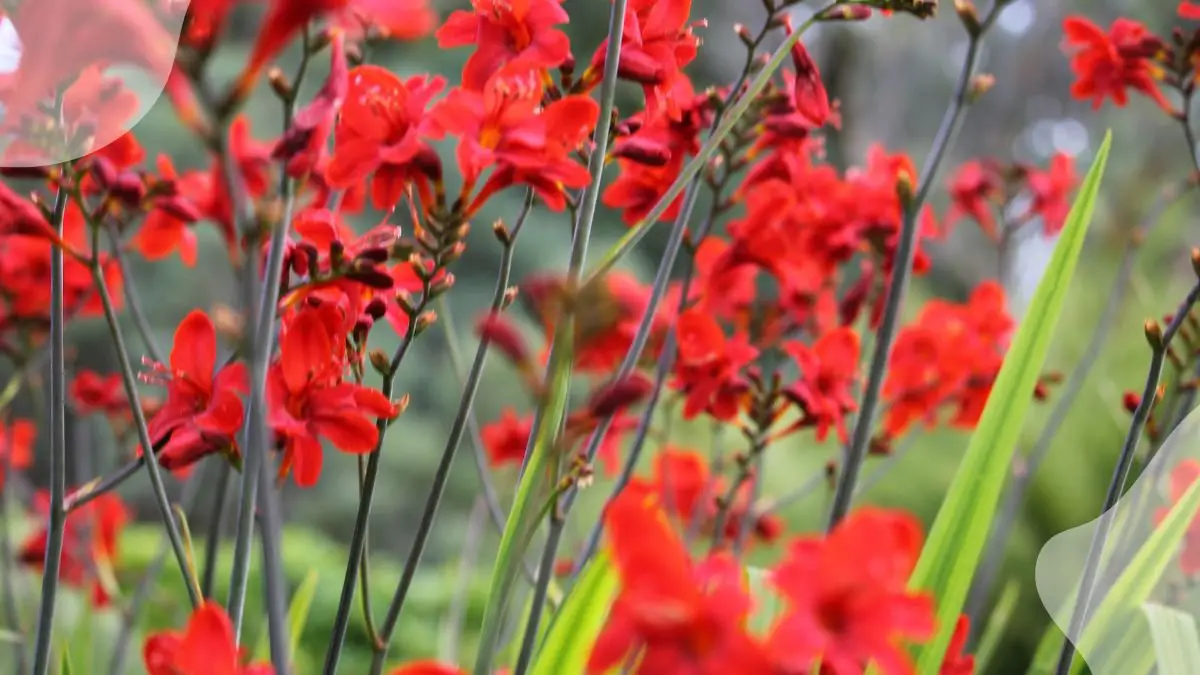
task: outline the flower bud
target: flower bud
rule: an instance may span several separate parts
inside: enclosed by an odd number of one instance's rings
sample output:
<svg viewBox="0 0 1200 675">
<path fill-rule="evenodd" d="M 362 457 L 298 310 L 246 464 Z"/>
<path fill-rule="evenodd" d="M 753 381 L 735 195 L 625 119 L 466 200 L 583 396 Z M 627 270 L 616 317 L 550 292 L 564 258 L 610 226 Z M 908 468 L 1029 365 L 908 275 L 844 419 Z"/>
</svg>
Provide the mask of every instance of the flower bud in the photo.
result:
<svg viewBox="0 0 1200 675">
<path fill-rule="evenodd" d="M 969 36 L 976 37 L 982 32 L 982 28 L 976 8 L 972 0 L 954 0 L 954 8 Z"/>
<path fill-rule="evenodd" d="M 437 315 L 435 311 L 431 310 L 427 310 L 418 316 L 416 323 L 415 335 L 419 335 L 436 323 Z"/>
<path fill-rule="evenodd" d="M 267 77 L 268 81 L 273 91 L 284 101 L 291 101 L 295 95 L 294 87 L 290 83 L 287 77 L 280 68 L 276 67 L 269 70 Z"/>
<path fill-rule="evenodd" d="M 658 167 L 666 165 L 671 160 L 671 153 L 670 148 L 663 144 L 640 136 L 634 136 L 618 141 L 615 145 L 612 153 L 613 157 L 622 158 L 647 166 Z"/>
<path fill-rule="evenodd" d="M 112 185 L 117 175 L 117 171 L 111 160 L 103 156 L 94 156 L 90 163 L 89 171 L 93 179 L 100 188 L 107 189 Z"/>
<path fill-rule="evenodd" d="M 1157 321 L 1149 318 L 1144 324 L 1144 330 L 1146 338 L 1151 347 L 1156 351 L 1164 349 L 1163 334 L 1163 330 L 1161 324 Z"/>
<path fill-rule="evenodd" d="M 971 81 L 967 92 L 968 102 L 974 103 L 991 89 L 994 85 L 996 80 L 994 75 L 986 73 L 981 73 L 974 76 Z"/>
<path fill-rule="evenodd" d="M 493 233 L 496 238 L 503 246 L 507 247 L 511 246 L 513 242 L 511 233 L 501 220 L 497 220 L 492 227 Z"/>
<path fill-rule="evenodd" d="M 653 384 L 648 378 L 640 373 L 635 373 L 627 377 L 614 381 L 603 386 L 593 393 L 589 401 L 588 408 L 590 416 L 598 419 L 607 418 L 644 400 L 651 392 Z"/>
<path fill-rule="evenodd" d="M 184 197 L 177 195 L 173 195 L 157 200 L 154 206 L 176 219 L 189 224 L 198 221 L 202 216 L 202 214 L 197 206 L 190 200 Z"/>
</svg>

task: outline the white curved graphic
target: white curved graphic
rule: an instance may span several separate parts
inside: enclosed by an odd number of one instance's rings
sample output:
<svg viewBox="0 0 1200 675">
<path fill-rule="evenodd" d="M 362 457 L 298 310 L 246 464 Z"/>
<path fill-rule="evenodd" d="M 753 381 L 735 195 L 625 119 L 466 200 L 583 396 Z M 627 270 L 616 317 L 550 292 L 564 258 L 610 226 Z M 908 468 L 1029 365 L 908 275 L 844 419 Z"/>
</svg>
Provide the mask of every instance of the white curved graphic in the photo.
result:
<svg viewBox="0 0 1200 675">
<path fill-rule="evenodd" d="M 103 150 L 128 133 L 168 88 L 188 3 L 175 0 L 18 0 L 1 4 L 0 17 L 0 167 L 29 167 L 54 165 Z"/>
<path fill-rule="evenodd" d="M 1111 510 L 1093 521 L 1054 536 L 1040 551 L 1036 567 L 1036 584 L 1040 599 L 1057 625 L 1064 631 L 1094 675 L 1143 675 L 1159 667 L 1147 613 L 1166 607 L 1196 617 L 1200 606 L 1200 585 L 1200 521 L 1195 517 L 1200 507 L 1200 412 L 1190 414 L 1173 434 L 1167 439 L 1135 482 Z M 1085 603 L 1078 602 L 1088 556 L 1099 531 L 1107 526 L 1110 534 Z M 1143 438 L 1138 453 L 1146 453 L 1150 444 Z M 1195 664 L 1193 672 L 1200 672 L 1200 664 Z"/>
</svg>

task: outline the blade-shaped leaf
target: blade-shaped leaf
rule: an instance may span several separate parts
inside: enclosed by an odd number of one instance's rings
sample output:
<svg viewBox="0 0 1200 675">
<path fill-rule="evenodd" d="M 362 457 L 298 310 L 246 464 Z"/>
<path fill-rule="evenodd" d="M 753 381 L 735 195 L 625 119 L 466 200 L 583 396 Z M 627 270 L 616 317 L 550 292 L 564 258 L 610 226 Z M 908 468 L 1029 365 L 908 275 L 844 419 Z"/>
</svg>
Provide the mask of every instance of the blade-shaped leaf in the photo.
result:
<svg viewBox="0 0 1200 675">
<path fill-rule="evenodd" d="M 316 569 L 310 569 L 294 593 L 288 611 L 289 662 L 294 662 L 302 634 L 310 614 L 316 593 L 319 575 Z M 259 637 L 254 653 L 258 660 L 268 660 L 270 656 L 269 639 L 268 631 L 264 630 Z"/>
<path fill-rule="evenodd" d="M 981 673 L 987 672 L 987 668 L 1007 628 L 1015 610 L 1020 596 L 1020 585 L 1015 579 L 1005 585 L 997 602 L 989 617 L 975 652 L 976 671 Z"/>
<path fill-rule="evenodd" d="M 1088 229 L 1111 142 L 1108 133 L 1074 203 L 1052 259 L 1007 354 L 978 425 L 934 523 L 909 587 L 931 593 L 938 602 L 938 634 L 918 652 L 918 671 L 923 675 L 937 675 L 980 559 L 1026 416 Z"/>
<path fill-rule="evenodd" d="M 618 579 L 615 571 L 605 555 L 598 555 L 584 570 L 550 625 L 531 668 L 532 675 L 558 675 L 562 673 L 584 673 L 591 649 L 604 624 L 612 601 L 618 591 Z"/>
<path fill-rule="evenodd" d="M 1155 604 L 1149 603 L 1142 607 L 1148 621 L 1155 651 L 1157 672 L 1161 675 L 1191 675 L 1200 665 L 1200 637 L 1195 620 L 1188 614 L 1175 609 Z"/>
</svg>

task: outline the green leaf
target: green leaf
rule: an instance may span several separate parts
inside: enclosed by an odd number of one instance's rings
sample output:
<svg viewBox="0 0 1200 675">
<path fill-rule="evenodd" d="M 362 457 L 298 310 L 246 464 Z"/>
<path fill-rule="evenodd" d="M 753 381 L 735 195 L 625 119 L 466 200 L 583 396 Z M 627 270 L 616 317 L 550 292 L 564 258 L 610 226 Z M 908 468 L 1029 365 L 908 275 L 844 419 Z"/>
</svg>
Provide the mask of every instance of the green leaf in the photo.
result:
<svg viewBox="0 0 1200 675">
<path fill-rule="evenodd" d="M 1142 608 L 1148 621 L 1155 651 L 1157 671 L 1159 675 L 1188 675 L 1195 672 L 1195 668 L 1200 664 L 1200 636 L 1198 636 L 1196 623 L 1190 615 L 1175 609 L 1149 603 Z"/>
<path fill-rule="evenodd" d="M 294 593 L 288 610 L 287 623 L 288 621 L 289 646 L 288 661 L 294 662 L 302 634 L 307 623 L 318 586 L 319 574 L 316 569 L 310 569 Z M 254 652 L 256 660 L 267 661 L 270 657 L 269 634 L 265 628 L 260 634 Z"/>
<path fill-rule="evenodd" d="M 938 602 L 937 636 L 918 651 L 918 672 L 922 675 L 937 675 L 980 559 L 993 520 L 1025 419 L 1088 229 L 1112 140 L 1108 133 L 1074 203 L 1050 263 L 1007 354 L 977 428 L 937 516 L 910 583 L 911 589 L 930 592 Z"/>
<path fill-rule="evenodd" d="M 1007 628 L 1015 610 L 1020 596 L 1020 584 L 1015 580 L 1010 580 L 1004 587 L 998 600 L 988 620 L 975 652 L 976 671 L 981 673 L 987 672 L 989 664 Z"/>
<path fill-rule="evenodd" d="M 585 671 L 591 649 L 605 622 L 612 602 L 618 590 L 617 573 L 605 555 L 598 555 L 587 565 L 559 611 L 555 616 L 538 651 L 531 668 L 531 675 L 557 675 L 565 673 L 581 673 Z"/>
<path fill-rule="evenodd" d="M 572 354 L 569 336 L 559 340 L 557 336 L 546 378 L 549 384 L 540 413 L 540 421 L 527 464 L 518 485 L 514 503 L 502 534 L 491 581 L 491 588 L 485 609 L 480 641 L 474 671 L 475 675 L 490 675 L 498 651 L 501 630 L 522 559 L 549 505 L 550 487 L 546 474 L 558 440 L 560 423 L 566 413 L 571 378 Z M 572 336 L 574 323 L 569 317 L 560 324 L 558 334 Z"/>
<path fill-rule="evenodd" d="M 60 675 L 73 675 L 73 668 L 70 653 L 69 644 L 64 644 L 61 654 L 60 665 Z"/>
<path fill-rule="evenodd" d="M 768 570 L 749 566 L 746 571 L 748 584 L 754 608 L 748 622 L 748 629 L 751 634 L 759 636 L 766 635 L 784 608 L 778 593 L 770 583 Z"/>
</svg>

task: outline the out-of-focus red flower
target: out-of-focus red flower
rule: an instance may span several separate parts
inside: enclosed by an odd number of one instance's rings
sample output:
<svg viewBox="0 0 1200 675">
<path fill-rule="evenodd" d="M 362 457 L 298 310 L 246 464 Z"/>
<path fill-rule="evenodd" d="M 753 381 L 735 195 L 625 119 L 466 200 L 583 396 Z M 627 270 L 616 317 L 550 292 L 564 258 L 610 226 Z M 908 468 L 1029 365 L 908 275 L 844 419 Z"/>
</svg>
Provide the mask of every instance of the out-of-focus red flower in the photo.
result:
<svg viewBox="0 0 1200 675">
<path fill-rule="evenodd" d="M 860 346 L 858 334 L 848 327 L 841 327 L 823 335 L 811 346 L 796 341 L 785 345 L 785 350 L 796 362 L 800 370 L 800 378 L 789 390 L 803 409 L 806 423 L 815 424 L 817 441 L 824 441 L 830 428 L 836 427 L 839 439 L 843 444 L 849 440 L 845 422 L 845 414 L 858 409 L 852 388 L 858 377 L 858 365 Z"/>
<path fill-rule="evenodd" d="M 510 463 L 520 465 L 524 458 L 532 427 L 533 419 L 532 415 L 518 416 L 514 409 L 506 408 L 499 419 L 484 425 L 481 431 L 484 448 L 493 466 L 498 466 Z"/>
<path fill-rule="evenodd" d="M 251 199 L 263 196 L 270 187 L 271 154 L 273 147 L 269 144 L 257 141 L 251 133 L 249 118 L 241 114 L 232 121 L 230 128 L 229 151 L 233 156 L 246 191 Z M 226 161 L 213 157 L 210 182 L 211 196 L 204 210 L 209 217 L 217 223 L 229 249 L 231 258 L 236 257 L 239 233 L 236 231 L 233 200 L 229 192 L 229 181 L 225 174 Z"/>
<path fill-rule="evenodd" d="M 673 386 L 687 393 L 683 413 L 685 419 L 692 419 L 704 411 L 720 420 L 732 420 L 739 411 L 743 396 L 748 388 L 741 371 L 757 357 L 758 351 L 740 334 L 728 340 L 714 317 L 692 308 L 679 316 L 676 326 L 679 354 Z"/>
<path fill-rule="evenodd" d="M 91 370 L 81 370 L 72 381 L 69 392 L 77 413 L 83 415 L 98 413 L 109 415 L 122 413 L 128 409 L 128 402 L 124 392 L 122 377 L 118 372 L 103 376 Z"/>
<path fill-rule="evenodd" d="M 78 589 L 91 585 L 91 600 L 96 607 L 106 606 L 110 600 L 110 589 L 105 587 L 103 580 L 106 575 L 98 574 L 97 569 L 111 570 L 118 557 L 118 543 L 121 531 L 131 519 L 131 513 L 116 493 L 105 493 L 68 514 L 64 528 L 60 575 L 60 580 Z M 28 536 L 21 546 L 18 556 L 22 563 L 35 569 L 43 569 L 48 541 L 48 531 L 44 525 Z M 44 523 L 51 506 L 49 493 L 43 490 L 34 495 L 34 509 Z"/>
<path fill-rule="evenodd" d="M 933 598 L 908 591 L 906 585 L 920 553 L 922 536 L 918 523 L 909 515 L 866 507 L 850 515 L 825 538 L 805 537 L 792 543 L 785 559 L 772 571 L 772 581 L 787 603 L 787 609 L 773 628 L 767 642 L 779 672 L 809 673 L 819 663 L 821 672 L 833 675 L 859 675 L 871 661 L 884 675 L 903 675 L 913 671 L 903 640 L 926 640 L 933 636 L 935 625 Z"/>
<path fill-rule="evenodd" d="M 178 471 L 186 468 L 205 456 L 216 452 L 237 456 L 236 435 L 243 422 L 243 407 L 241 397 L 249 391 L 245 365 L 237 361 L 217 368 L 217 344 L 215 326 L 204 311 L 192 310 L 176 328 L 169 364 L 149 362 L 150 370 L 142 379 L 167 387 L 167 401 L 147 425 L 151 442 L 162 446 L 158 451 L 159 463 L 167 469 Z"/>
<path fill-rule="evenodd" d="M 553 211 L 565 208 L 565 189 L 585 186 L 590 177 L 586 168 L 569 155 L 586 141 L 596 124 L 600 107 L 585 95 L 568 95 L 543 107 L 541 83 L 530 73 L 509 78 L 497 74 L 481 90 L 455 89 L 432 111 L 440 131 L 458 138 L 457 156 L 464 183 L 464 194 L 472 189 L 487 168 L 492 168 L 491 174 L 467 210 L 473 213 L 496 192 L 516 184 L 529 184 Z"/>
<path fill-rule="evenodd" d="M 947 649 L 947 653 L 939 671 L 939 675 L 973 675 L 975 671 L 975 659 L 973 655 L 965 654 L 964 650 L 970 633 L 970 623 L 968 617 L 964 615 L 959 617 L 953 634 Z"/>
<path fill-rule="evenodd" d="M 1200 461 L 1189 458 L 1181 461 L 1172 468 L 1169 480 L 1169 502 L 1167 506 L 1157 509 L 1154 515 L 1155 525 L 1161 524 L 1168 516 L 1172 507 L 1182 499 L 1200 477 Z M 1179 561 L 1180 570 L 1190 578 L 1200 574 L 1200 518 L 1196 518 L 1189 525 L 1185 534 Z"/>
<path fill-rule="evenodd" d="M 1099 109 L 1106 98 L 1111 98 L 1118 107 L 1122 107 L 1128 102 L 1128 90 L 1132 89 L 1150 98 L 1164 110 L 1174 115 L 1174 108 L 1161 92 L 1158 82 L 1163 72 L 1153 59 L 1165 49 L 1162 40 L 1151 33 L 1143 24 L 1128 18 L 1118 18 L 1106 33 L 1099 27 L 1084 17 L 1070 16 L 1064 20 L 1065 48 L 1071 56 L 1071 66 L 1077 78 L 1070 92 L 1079 100 L 1090 100 L 1094 109 Z"/>
<path fill-rule="evenodd" d="M 1183 18 L 1193 20 L 1200 20 L 1200 3 L 1192 2 L 1188 0 L 1182 0 L 1179 5 L 1178 10 L 1178 15 Z"/>
<path fill-rule="evenodd" d="M 423 186 L 426 175 L 440 173 L 437 157 L 427 143 L 432 120 L 425 114 L 429 103 L 444 85 L 443 79 L 417 76 L 404 80 L 380 66 L 363 65 L 350 70 L 348 92 L 335 133 L 334 153 L 326 170 L 326 179 L 333 188 L 343 188 L 359 183 L 371 176 L 371 196 L 376 209 L 391 210 L 398 203 L 407 186 L 414 181 Z"/>
<path fill-rule="evenodd" d="M 52 237 L 56 236 L 40 210 L 30 200 L 20 197 L 6 184 L 0 182 L 0 236 L 17 234 Z"/>
<path fill-rule="evenodd" d="M 1003 360 L 1014 323 L 1008 311 L 1004 290 L 997 282 L 989 281 L 979 285 L 964 305 L 936 299 L 927 303 L 914 323 L 902 329 L 894 346 L 882 393 L 888 405 L 884 421 L 885 433 L 890 437 L 899 437 L 917 420 L 932 425 L 945 407 L 955 408 L 954 424 L 970 428 L 977 422 Z"/>
<path fill-rule="evenodd" d="M 246 96 L 253 88 L 260 73 L 288 44 L 306 24 L 313 20 L 347 8 L 352 0 L 270 0 L 270 5 L 247 63 L 235 86 L 235 93 L 238 98 Z"/>
<path fill-rule="evenodd" d="M 1031 213 L 1039 215 L 1043 220 L 1043 229 L 1047 236 L 1057 235 L 1063 228 L 1071 207 L 1070 195 L 1077 181 L 1073 159 L 1068 155 L 1058 152 L 1051 160 L 1047 171 L 1031 170 L 1026 174 L 1027 185 L 1033 199 L 1030 209 Z"/>
<path fill-rule="evenodd" d="M 270 675 L 274 672 L 269 664 L 243 665 L 243 651 L 238 648 L 231 621 L 223 608 L 213 601 L 206 601 L 194 610 L 184 631 L 164 631 L 152 634 L 146 640 L 143 647 L 143 661 L 149 675 Z"/>
<path fill-rule="evenodd" d="M 29 115 L 36 113 L 38 104 L 52 97 L 56 91 L 74 82 L 79 74 L 101 64 L 132 65 L 164 78 L 171 70 L 175 52 L 174 40 L 157 20 L 147 3 L 120 0 L 40 0 L 20 3 L 9 17 L 22 41 L 20 66 L 9 78 L 4 95 L 6 128 L 13 128 Z M 105 134 L 97 137 L 101 145 L 107 145 L 125 130 L 97 130 Z"/>
<path fill-rule="evenodd" d="M 951 199 L 951 208 L 945 219 L 945 224 L 948 229 L 964 216 L 974 219 L 987 236 L 996 241 L 998 235 L 996 231 L 994 211 L 996 201 L 1002 194 L 1003 186 L 1001 176 L 989 165 L 981 161 L 970 161 L 963 164 L 950 180 L 948 188 Z"/>
<path fill-rule="evenodd" d="M 345 9 L 331 17 L 331 22 L 345 30 L 349 39 L 360 40 L 365 34 L 364 28 L 371 28 L 374 35 L 388 39 L 403 40 L 415 40 L 429 35 L 436 27 L 437 15 L 430 5 L 429 0 L 351 0 Z"/>
<path fill-rule="evenodd" d="M 4 420 L 0 418 L 0 490 L 2 490 L 8 470 L 13 469 L 18 471 L 32 466 L 34 441 L 36 436 L 36 426 L 31 420 L 23 419 L 14 420 L 11 424 L 5 424 Z"/>
<path fill-rule="evenodd" d="M 661 508 L 645 485 L 634 482 L 608 505 L 604 517 L 614 564 L 620 581 L 620 590 L 589 659 L 587 673 L 601 674 L 634 660 L 637 675 L 668 673 L 720 674 L 773 672 L 762 646 L 746 633 L 745 624 L 751 604 L 741 579 L 740 567 L 733 559 L 719 555 L 694 565 L 679 535 L 671 529 Z"/>
<path fill-rule="evenodd" d="M 681 115 L 680 101 L 673 99 L 671 95 L 679 78 L 685 77 L 683 70 L 697 55 L 699 40 L 689 22 L 692 0 L 632 0 L 627 4 L 618 73 L 621 78 L 640 84 L 645 94 L 647 115 L 653 117 L 664 114 L 676 119 Z M 588 72 L 598 83 L 598 74 L 603 71 L 607 46 L 607 40 L 599 46 Z M 700 20 L 699 25 L 703 27 L 707 23 Z"/>
<path fill-rule="evenodd" d="M 392 419 L 400 410 L 378 391 L 358 384 L 343 381 L 346 364 L 346 346 L 347 328 L 341 311 L 333 305 L 322 304 L 315 307 L 304 307 L 285 320 L 280 341 L 280 355 L 268 374 L 269 421 L 272 428 L 284 441 L 284 458 L 280 469 L 281 475 L 292 472 L 298 486 L 307 487 L 316 485 L 324 461 L 320 438 L 326 438 L 342 452 L 361 454 L 373 451 L 379 438 L 374 418 Z"/>
<path fill-rule="evenodd" d="M 492 76 L 502 72 L 521 73 L 528 70 L 542 71 L 557 68 L 570 58 L 570 45 L 567 35 L 555 27 L 569 22 L 568 14 L 561 6 L 563 0 L 472 0 L 472 9 L 454 11 L 437 32 L 438 44 L 442 49 L 474 45 L 475 50 L 466 62 L 462 75 L 462 88 L 481 92 Z"/>
</svg>

